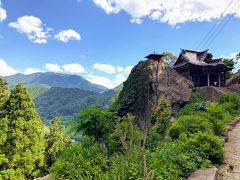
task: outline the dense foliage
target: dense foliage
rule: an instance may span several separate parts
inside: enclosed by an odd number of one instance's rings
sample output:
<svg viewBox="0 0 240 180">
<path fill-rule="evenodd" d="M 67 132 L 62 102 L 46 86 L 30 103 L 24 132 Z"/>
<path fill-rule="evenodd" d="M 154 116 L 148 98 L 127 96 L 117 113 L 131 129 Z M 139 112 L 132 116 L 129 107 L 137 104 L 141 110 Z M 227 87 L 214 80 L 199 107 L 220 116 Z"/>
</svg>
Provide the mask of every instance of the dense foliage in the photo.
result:
<svg viewBox="0 0 240 180">
<path fill-rule="evenodd" d="M 5 157 L 1 162 L 0 167 L 0 176 L 4 179 L 15 179 L 18 177 L 19 179 L 30 178 L 34 177 L 40 174 L 40 170 L 44 165 L 44 144 L 43 125 L 36 111 L 30 95 L 26 89 L 21 83 L 12 89 L 9 97 L 4 104 L 2 110 L 4 114 L 4 118 L 1 118 L 1 129 L 5 130 L 5 134 L 1 134 L 1 139 L 3 139 L 1 150 Z"/>
<path fill-rule="evenodd" d="M 63 177 L 72 179 L 71 171 L 73 175 L 78 172 L 78 176 L 87 179 L 144 179 L 167 179 L 171 180 L 184 179 L 193 171 L 198 168 L 205 168 L 222 162 L 223 158 L 223 144 L 219 137 L 225 132 L 226 124 L 235 116 L 239 114 L 239 95 L 235 94 L 230 94 L 222 96 L 218 102 L 206 102 L 198 93 L 194 92 L 189 103 L 179 111 L 178 116 L 173 124 L 170 123 L 171 107 L 166 99 L 161 99 L 158 107 L 153 111 L 151 119 L 152 125 L 148 132 L 146 147 L 144 141 L 144 132 L 135 125 L 133 115 L 127 115 L 120 118 L 107 110 L 94 107 L 85 108 L 80 114 L 77 120 L 79 131 L 89 138 L 82 139 L 81 144 L 77 145 L 83 148 L 78 155 L 83 165 L 82 166 L 76 162 L 75 166 L 62 172 L 65 161 L 69 162 L 71 158 L 65 159 L 63 156 L 53 165 L 52 172 L 57 178 Z M 87 142 L 93 142 L 100 149 L 92 156 L 102 156 L 103 160 L 102 164 L 97 164 L 94 171 L 91 163 L 87 168 L 92 169 L 84 172 L 85 161 L 94 162 L 90 160 L 88 156 L 82 156 L 85 152 L 83 144 Z M 65 154 L 72 150 L 67 148 Z M 98 127 L 102 127 L 103 131 L 99 131 Z M 111 128 L 109 132 L 106 127 Z M 102 123 L 99 122 L 100 118 Z"/>
<path fill-rule="evenodd" d="M 223 157 L 223 142 L 218 138 L 226 132 L 226 124 L 236 116 L 240 114 L 240 96 L 237 94 L 230 94 L 224 95 L 215 102 L 209 102 L 203 99 L 198 93 L 194 92 L 189 103 L 184 106 L 178 113 L 174 122 L 172 122 L 171 113 L 171 106 L 167 99 L 161 99 L 156 108 L 152 111 L 150 119 L 151 126 L 146 132 L 137 125 L 135 117 L 129 113 L 121 117 L 113 108 L 109 109 L 96 105 L 83 108 L 68 127 L 71 131 L 75 142 L 69 138 L 59 118 L 54 118 L 51 123 L 50 127 L 44 131 L 42 123 L 36 111 L 30 95 L 24 86 L 20 84 L 13 88 L 9 95 L 7 84 L 0 78 L 0 179 L 30 179 L 50 172 L 53 177 L 57 179 L 129 179 L 160 179 L 173 180 L 186 179 L 196 168 L 203 168 L 222 163 Z M 113 103 L 119 103 L 117 99 Z"/>
<path fill-rule="evenodd" d="M 68 116 L 72 116 L 76 114 L 83 108 L 87 106 L 92 105 L 96 103 L 102 105 L 100 106 L 104 106 L 108 105 L 111 94 L 110 95 L 106 94 L 102 94 L 84 90 L 80 89 L 61 88 L 56 87 L 52 88 L 51 88 L 44 93 L 43 93 L 35 98 L 34 100 L 38 112 L 42 118 L 43 122 L 47 123 L 45 124 L 50 124 L 50 122 L 49 121 L 55 117 L 62 117 L 67 123 Z M 32 86 L 31 91 L 35 91 Z"/>
<path fill-rule="evenodd" d="M 71 140 L 63 130 L 64 127 L 63 126 L 61 123 L 60 118 L 54 118 L 51 123 L 50 130 L 50 132 L 45 135 L 46 143 L 46 150 L 45 148 L 46 154 L 46 163 L 47 167 L 51 167 L 54 162 L 55 162 L 57 157 L 62 150 L 66 146 L 70 145 L 71 141 Z"/>
</svg>

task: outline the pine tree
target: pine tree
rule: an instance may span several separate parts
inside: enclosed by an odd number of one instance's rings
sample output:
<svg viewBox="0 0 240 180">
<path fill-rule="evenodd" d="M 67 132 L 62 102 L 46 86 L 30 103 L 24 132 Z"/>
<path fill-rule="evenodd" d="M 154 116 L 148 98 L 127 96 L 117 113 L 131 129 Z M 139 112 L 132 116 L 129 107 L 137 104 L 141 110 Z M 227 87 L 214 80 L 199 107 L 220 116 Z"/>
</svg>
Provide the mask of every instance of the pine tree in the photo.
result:
<svg viewBox="0 0 240 180">
<path fill-rule="evenodd" d="M 0 79 L 0 117 L 4 116 L 3 115 L 3 107 L 6 102 L 8 98 L 8 92 L 7 94 L 8 86 L 6 82 L 4 82 L 4 81 L 1 77 Z"/>
<path fill-rule="evenodd" d="M 10 96 L 6 103 L 5 108 L 8 120 L 9 131 L 7 137 L 6 148 L 8 152 L 7 156 L 9 161 L 4 171 L 1 172 L 4 176 L 11 179 L 10 177 L 13 173 L 17 176 L 20 175 L 26 179 L 30 179 L 38 175 L 40 169 L 44 164 L 44 134 L 43 125 L 35 109 L 31 96 L 23 85 L 19 83 L 15 88 L 11 90 Z"/>
<path fill-rule="evenodd" d="M 48 167 L 51 167 L 54 162 L 62 149 L 71 143 L 71 139 L 70 138 L 63 130 L 64 126 L 61 123 L 60 118 L 54 118 L 51 123 L 50 129 L 50 133 L 46 135 L 46 141 L 47 145 L 46 150 L 47 157 L 46 158 L 46 163 Z"/>
<path fill-rule="evenodd" d="M 8 125 L 8 121 L 6 117 L 5 116 L 4 110 L 3 108 L 8 98 L 8 92 L 7 94 L 8 87 L 7 83 L 1 78 L 0 79 L 0 170 L 8 161 L 8 160 L 5 153 L 5 144 L 7 139 Z"/>
</svg>

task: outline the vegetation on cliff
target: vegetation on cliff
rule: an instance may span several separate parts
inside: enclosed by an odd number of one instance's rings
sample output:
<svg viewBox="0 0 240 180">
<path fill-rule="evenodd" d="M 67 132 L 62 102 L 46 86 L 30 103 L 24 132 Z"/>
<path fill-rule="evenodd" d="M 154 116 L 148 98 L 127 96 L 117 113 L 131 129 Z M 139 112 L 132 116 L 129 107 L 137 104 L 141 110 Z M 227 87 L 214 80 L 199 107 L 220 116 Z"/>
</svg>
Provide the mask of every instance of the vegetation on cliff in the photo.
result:
<svg viewBox="0 0 240 180">
<path fill-rule="evenodd" d="M 240 96 L 234 93 L 221 96 L 217 101 L 213 102 L 203 99 L 199 93 L 193 92 L 189 102 L 179 110 L 173 123 L 171 100 L 160 96 L 157 100 L 149 80 L 150 67 L 140 61 L 140 66 L 135 68 L 130 76 L 131 80 L 124 84 L 123 90 L 115 100 L 110 108 L 105 108 L 96 105 L 83 108 L 72 122 L 67 129 L 72 130 L 70 134 L 75 141 L 71 140 L 64 130 L 59 118 L 54 118 L 48 131 L 44 132 L 42 124 L 33 104 L 31 96 L 23 85 L 18 85 L 8 94 L 7 84 L 0 78 L 0 179 L 30 179 L 50 172 L 55 179 L 167 179 L 171 180 L 184 179 L 193 171 L 198 168 L 205 168 L 223 162 L 223 144 L 220 138 L 226 131 L 226 124 L 236 116 L 240 114 Z M 139 122 L 140 118 L 136 122 L 136 117 L 130 113 L 141 110 L 144 101 L 156 103 L 148 109 L 149 116 L 145 116 L 141 111 L 144 118 L 149 117 L 148 121 L 149 125 L 147 129 L 143 129 Z M 144 71 L 141 83 L 137 73 Z M 140 94 L 145 91 L 148 94 Z M 123 91 L 128 92 L 124 95 Z"/>
</svg>

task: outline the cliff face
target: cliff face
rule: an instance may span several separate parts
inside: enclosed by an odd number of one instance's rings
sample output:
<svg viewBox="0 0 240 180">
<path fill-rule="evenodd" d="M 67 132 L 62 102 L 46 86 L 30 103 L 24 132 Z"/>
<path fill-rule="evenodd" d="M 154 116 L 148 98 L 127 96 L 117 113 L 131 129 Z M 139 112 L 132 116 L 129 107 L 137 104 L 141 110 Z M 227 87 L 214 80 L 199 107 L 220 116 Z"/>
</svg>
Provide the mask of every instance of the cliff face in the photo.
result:
<svg viewBox="0 0 240 180">
<path fill-rule="evenodd" d="M 121 92 L 117 101 L 117 109 L 120 116 L 128 114 L 126 113 L 131 113 L 136 116 L 137 123 L 142 127 L 147 127 L 151 126 L 150 121 L 150 117 L 151 113 L 158 105 L 161 98 L 165 98 L 168 99 L 172 106 L 173 114 L 176 110 L 182 103 L 189 101 L 191 95 L 193 84 L 179 74 L 173 69 L 161 63 L 157 63 L 156 61 L 148 60 L 146 61 L 140 61 L 133 69 L 126 82 L 124 82 L 124 86 Z"/>
</svg>

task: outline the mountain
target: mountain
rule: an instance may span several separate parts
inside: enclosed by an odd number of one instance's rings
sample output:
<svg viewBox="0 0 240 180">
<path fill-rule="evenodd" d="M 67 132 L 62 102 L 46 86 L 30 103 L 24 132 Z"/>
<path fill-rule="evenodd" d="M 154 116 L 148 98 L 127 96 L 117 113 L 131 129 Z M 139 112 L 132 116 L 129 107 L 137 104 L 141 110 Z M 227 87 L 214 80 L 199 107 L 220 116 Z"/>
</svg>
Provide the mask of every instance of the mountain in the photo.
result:
<svg viewBox="0 0 240 180">
<path fill-rule="evenodd" d="M 107 90 L 109 89 L 103 86 L 91 83 L 87 80 L 82 77 L 77 75 L 67 74 L 57 73 L 47 72 L 45 73 L 35 73 L 28 75 L 21 74 L 19 73 L 11 76 L 7 76 L 3 78 L 11 85 L 9 86 L 13 86 L 19 83 L 22 83 L 27 86 L 34 84 L 41 84 L 46 85 L 52 87 L 71 88 L 76 88 L 90 91 L 99 92 L 99 93 Z"/>
<path fill-rule="evenodd" d="M 76 88 L 71 88 L 51 87 L 40 84 L 35 84 L 30 86 L 27 86 L 28 90 L 33 94 L 33 100 L 35 104 L 37 110 L 42 120 L 45 124 L 49 124 L 50 120 L 51 120 L 55 117 L 60 117 L 66 122 L 75 115 L 83 108 L 90 105 L 97 104 L 101 106 L 108 106 L 113 93 L 99 93 L 91 91 L 88 91 Z"/>
</svg>

